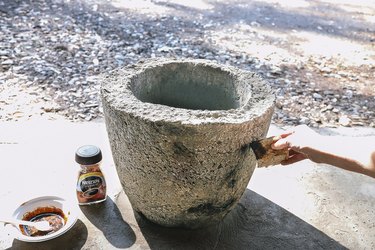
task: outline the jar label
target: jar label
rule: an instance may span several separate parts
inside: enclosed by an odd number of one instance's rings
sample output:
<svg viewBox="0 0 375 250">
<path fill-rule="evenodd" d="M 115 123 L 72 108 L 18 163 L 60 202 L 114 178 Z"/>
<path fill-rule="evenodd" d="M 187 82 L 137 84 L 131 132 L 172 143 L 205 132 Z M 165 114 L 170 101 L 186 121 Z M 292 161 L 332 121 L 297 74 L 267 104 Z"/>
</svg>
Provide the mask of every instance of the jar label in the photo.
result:
<svg viewBox="0 0 375 250">
<path fill-rule="evenodd" d="M 100 172 L 91 172 L 84 174 L 80 175 L 78 180 L 76 189 L 77 191 L 77 195 L 79 203 L 88 203 L 105 199 L 106 195 L 106 185 L 105 180 L 102 173 Z"/>
</svg>

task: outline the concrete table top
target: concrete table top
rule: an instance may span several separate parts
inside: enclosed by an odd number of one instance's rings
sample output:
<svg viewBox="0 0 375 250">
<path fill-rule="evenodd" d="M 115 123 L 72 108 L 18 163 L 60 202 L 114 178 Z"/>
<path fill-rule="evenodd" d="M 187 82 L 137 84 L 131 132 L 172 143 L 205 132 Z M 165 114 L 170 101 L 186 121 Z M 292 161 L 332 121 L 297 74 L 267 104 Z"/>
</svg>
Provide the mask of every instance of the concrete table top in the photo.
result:
<svg viewBox="0 0 375 250">
<path fill-rule="evenodd" d="M 1 204 L 0 217 L 10 216 L 19 204 L 32 198 L 43 195 L 57 195 L 72 199 L 76 199 L 74 190 L 78 167 L 74 161 L 74 152 L 80 145 L 91 144 L 99 146 L 103 152 L 103 168 L 108 186 L 108 199 L 103 203 L 90 206 L 81 206 L 79 218 L 74 227 L 63 235 L 55 239 L 40 243 L 26 243 L 13 238 L 9 226 L 0 225 L 0 249 L 195 249 L 346 249 L 375 249 L 375 179 L 329 166 L 314 164 L 306 160 L 292 166 L 278 166 L 256 170 L 239 204 L 226 217 L 220 224 L 197 230 L 190 230 L 162 227 L 148 221 L 138 214 L 134 213 L 128 200 L 120 185 L 112 159 L 104 123 L 71 123 L 64 121 L 32 121 L 19 123 L 12 122 L 0 124 L 0 139 L 1 173 L 0 192 Z M 375 134 L 375 129 L 335 129 L 319 131 L 326 133 L 344 135 L 362 135 Z M 272 125 L 269 134 L 274 135 L 280 133 L 280 129 Z"/>
</svg>

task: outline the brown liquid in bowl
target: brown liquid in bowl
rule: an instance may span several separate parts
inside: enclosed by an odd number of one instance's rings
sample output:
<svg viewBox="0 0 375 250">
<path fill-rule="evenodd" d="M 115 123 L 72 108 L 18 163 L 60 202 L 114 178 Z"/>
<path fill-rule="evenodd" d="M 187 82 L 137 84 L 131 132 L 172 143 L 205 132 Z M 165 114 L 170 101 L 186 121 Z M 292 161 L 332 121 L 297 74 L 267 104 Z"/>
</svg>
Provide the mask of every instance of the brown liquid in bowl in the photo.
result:
<svg viewBox="0 0 375 250">
<path fill-rule="evenodd" d="M 39 207 L 32 212 L 28 212 L 24 214 L 22 220 L 35 222 L 38 221 L 48 221 L 52 229 L 48 231 L 39 231 L 34 227 L 30 226 L 26 226 L 20 225 L 20 229 L 23 234 L 27 236 L 32 236 L 32 237 L 48 235 L 58 231 L 66 224 L 67 220 L 66 216 L 61 209 L 57 208 L 53 206 L 46 207 Z"/>
</svg>

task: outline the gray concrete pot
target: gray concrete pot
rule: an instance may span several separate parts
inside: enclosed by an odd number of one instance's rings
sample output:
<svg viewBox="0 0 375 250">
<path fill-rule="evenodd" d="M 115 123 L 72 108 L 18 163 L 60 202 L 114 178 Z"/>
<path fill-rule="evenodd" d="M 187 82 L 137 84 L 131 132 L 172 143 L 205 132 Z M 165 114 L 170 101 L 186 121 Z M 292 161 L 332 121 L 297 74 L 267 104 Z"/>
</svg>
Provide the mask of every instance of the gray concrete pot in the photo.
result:
<svg viewBox="0 0 375 250">
<path fill-rule="evenodd" d="M 244 192 L 257 163 L 255 156 L 249 145 L 253 141 L 263 138 L 267 133 L 273 112 L 275 97 L 268 85 L 252 72 L 243 71 L 233 67 L 225 66 L 202 60 L 150 60 L 125 68 L 114 71 L 102 78 L 101 94 L 106 124 L 113 156 L 122 185 L 134 209 L 152 221 L 165 226 L 173 226 L 195 228 L 219 221 L 234 207 Z"/>
</svg>

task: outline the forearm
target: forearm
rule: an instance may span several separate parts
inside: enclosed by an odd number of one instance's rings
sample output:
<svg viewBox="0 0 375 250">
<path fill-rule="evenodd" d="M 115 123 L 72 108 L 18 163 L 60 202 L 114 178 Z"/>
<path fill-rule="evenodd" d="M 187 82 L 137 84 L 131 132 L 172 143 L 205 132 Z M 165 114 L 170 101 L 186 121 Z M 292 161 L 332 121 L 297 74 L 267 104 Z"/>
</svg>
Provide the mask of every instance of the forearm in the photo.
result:
<svg viewBox="0 0 375 250">
<path fill-rule="evenodd" d="M 344 169 L 355 172 L 364 174 L 375 178 L 375 173 L 374 164 L 367 164 L 363 161 L 358 160 L 354 158 L 347 157 L 339 155 L 330 154 L 326 153 L 321 153 L 321 158 L 323 159 L 319 162 L 328 164 Z"/>
<path fill-rule="evenodd" d="M 325 163 L 344 169 L 364 174 L 375 178 L 375 137 L 364 137 L 344 138 L 340 138 L 328 136 L 323 136 L 319 139 L 320 143 L 304 149 L 306 155 L 313 161 L 319 163 Z"/>
</svg>

